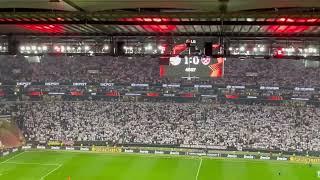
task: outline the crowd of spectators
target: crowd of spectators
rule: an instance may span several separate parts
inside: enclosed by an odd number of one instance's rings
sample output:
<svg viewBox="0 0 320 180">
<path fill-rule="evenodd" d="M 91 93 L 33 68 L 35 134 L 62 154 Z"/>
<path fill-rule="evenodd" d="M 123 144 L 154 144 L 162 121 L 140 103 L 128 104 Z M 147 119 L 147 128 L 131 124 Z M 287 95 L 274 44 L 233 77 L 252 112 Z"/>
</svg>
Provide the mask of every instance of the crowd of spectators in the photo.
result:
<svg viewBox="0 0 320 180">
<path fill-rule="evenodd" d="M 227 59 L 225 62 L 225 76 L 221 79 L 217 79 L 217 83 L 218 82 L 226 84 L 247 85 L 275 86 L 285 86 L 308 87 L 312 87 L 320 83 L 319 82 L 320 69 L 319 67 L 308 67 L 306 62 L 302 60 L 271 59 L 268 60 L 264 59 L 247 59 L 243 60 L 235 59 Z"/>
<path fill-rule="evenodd" d="M 148 83 L 181 82 L 181 79 L 176 79 L 160 78 L 159 69 L 159 58 L 151 57 L 128 57 L 96 56 L 91 57 L 83 56 L 46 56 L 40 57 L 37 62 L 33 59 L 17 56 L 0 56 L 0 82 L 13 81 L 52 82 L 103 82 L 126 83 Z M 279 86 L 291 86 L 308 87 L 319 84 L 320 68 L 305 68 L 305 61 L 299 60 L 271 59 L 270 60 L 260 59 L 249 59 L 243 60 L 227 58 L 224 68 L 224 77 L 216 79 L 204 80 L 203 83 L 218 84 L 241 85 L 256 85 Z"/>
<path fill-rule="evenodd" d="M 320 116 L 320 109 L 303 107 L 278 107 L 257 105 L 253 106 L 245 105 L 219 104 L 210 104 L 188 103 L 183 104 L 169 103 L 143 103 L 121 102 L 83 101 L 81 102 L 39 102 L 28 103 L 17 105 L 15 114 L 17 123 L 19 124 L 23 131 L 27 141 L 48 141 L 52 140 L 69 141 L 106 141 L 118 144 L 127 143 L 160 144 L 179 144 L 208 145 L 220 147 L 232 147 L 240 150 L 244 148 L 276 150 L 290 150 L 301 151 L 305 150 L 320 151 L 320 123 L 318 120 Z"/>
<path fill-rule="evenodd" d="M 67 102 L 29 102 L 13 104 L 0 104 L 0 115 L 12 114 L 24 134 L 27 141 L 48 141 L 52 140 L 71 141 L 106 141 L 115 143 L 176 144 L 210 145 L 224 147 L 233 147 L 239 150 L 244 148 L 261 149 L 288 150 L 301 151 L 305 150 L 320 151 L 320 109 L 308 107 L 277 107 L 261 105 L 247 105 L 191 103 L 187 104 L 165 103 L 147 103 L 91 101 Z M 28 81 L 33 82 L 85 82 L 142 83 L 182 82 L 179 80 L 160 78 L 159 71 L 159 58 L 147 57 L 121 57 L 101 56 L 91 57 L 79 56 L 75 57 L 59 56 L 44 56 L 37 60 L 19 56 L 0 56 L 0 82 Z M 238 59 L 226 59 L 223 78 L 205 81 L 202 83 L 236 85 L 292 86 L 303 87 L 312 87 L 320 84 L 320 68 L 306 68 L 303 61 L 293 60 L 272 60 L 250 59 L 242 61 Z"/>
<path fill-rule="evenodd" d="M 97 82 L 95 83 L 106 82 L 128 83 L 137 82 L 153 82 L 159 79 L 159 64 L 158 59 L 154 58 L 138 57 L 131 58 L 125 57 L 98 56 L 94 57 L 80 56 L 75 57 L 65 56 L 45 56 L 40 58 L 38 62 L 35 61 L 31 62 L 26 58 L 19 56 L 16 57 L 12 56 L 0 56 L 0 70 L 0 82 L 13 81 L 13 82 L 20 81 L 43 82 L 58 82 L 62 83 L 67 82 Z"/>
</svg>

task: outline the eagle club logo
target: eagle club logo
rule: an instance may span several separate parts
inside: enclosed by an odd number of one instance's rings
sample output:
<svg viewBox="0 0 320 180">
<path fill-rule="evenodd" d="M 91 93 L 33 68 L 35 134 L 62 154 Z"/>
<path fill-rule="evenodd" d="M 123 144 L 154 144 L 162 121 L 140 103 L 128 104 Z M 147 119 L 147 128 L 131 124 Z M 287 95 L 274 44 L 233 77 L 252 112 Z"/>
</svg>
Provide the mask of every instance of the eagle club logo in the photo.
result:
<svg viewBox="0 0 320 180">
<path fill-rule="evenodd" d="M 209 57 L 205 57 L 201 58 L 201 61 L 203 65 L 209 65 L 211 61 L 211 58 Z"/>
<path fill-rule="evenodd" d="M 180 64 L 181 62 L 181 58 L 177 56 L 175 57 L 170 57 L 170 63 L 171 65 L 176 66 Z"/>
</svg>

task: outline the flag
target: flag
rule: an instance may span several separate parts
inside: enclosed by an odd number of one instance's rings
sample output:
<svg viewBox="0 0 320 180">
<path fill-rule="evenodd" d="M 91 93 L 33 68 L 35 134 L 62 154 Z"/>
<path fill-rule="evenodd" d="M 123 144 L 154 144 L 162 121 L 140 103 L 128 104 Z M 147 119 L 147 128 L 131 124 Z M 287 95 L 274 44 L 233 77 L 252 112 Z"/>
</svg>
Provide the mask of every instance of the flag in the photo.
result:
<svg viewBox="0 0 320 180">
<path fill-rule="evenodd" d="M 227 94 L 224 96 L 228 99 L 238 99 L 241 97 L 239 95 L 231 94 Z"/>
<path fill-rule="evenodd" d="M 69 93 L 73 96 L 83 96 L 84 95 L 83 92 L 77 91 L 73 91 Z"/>
<path fill-rule="evenodd" d="M 151 92 L 147 93 L 147 96 L 150 97 L 159 97 L 161 95 L 159 93 L 155 92 Z"/>
<path fill-rule="evenodd" d="M 39 91 L 32 91 L 27 93 L 29 94 L 27 95 L 32 96 L 42 96 L 43 94 L 43 92 Z"/>
<path fill-rule="evenodd" d="M 164 77 L 166 74 L 166 70 L 164 65 L 160 65 L 160 69 L 159 73 L 160 77 Z"/>
<path fill-rule="evenodd" d="M 172 50 L 173 54 L 174 55 L 178 55 L 182 53 L 183 52 L 188 49 L 187 45 L 185 44 L 177 44 L 179 45 L 175 45 Z"/>
<path fill-rule="evenodd" d="M 116 96 L 120 96 L 120 93 L 117 91 L 112 91 L 105 93 L 105 96 L 116 97 Z"/>
<path fill-rule="evenodd" d="M 268 95 L 267 100 L 278 101 L 283 100 L 283 97 L 281 96 L 277 96 L 273 95 L 275 96 L 269 96 Z"/>
<path fill-rule="evenodd" d="M 223 71 L 224 67 L 223 69 L 224 63 L 224 58 L 218 58 L 218 60 L 217 58 L 218 62 L 214 64 L 208 66 L 211 70 L 210 77 L 213 78 L 217 78 L 222 77 L 224 73 Z"/>
<path fill-rule="evenodd" d="M 191 98 L 196 96 L 192 93 L 182 93 L 184 94 L 180 94 L 180 97 Z"/>
</svg>

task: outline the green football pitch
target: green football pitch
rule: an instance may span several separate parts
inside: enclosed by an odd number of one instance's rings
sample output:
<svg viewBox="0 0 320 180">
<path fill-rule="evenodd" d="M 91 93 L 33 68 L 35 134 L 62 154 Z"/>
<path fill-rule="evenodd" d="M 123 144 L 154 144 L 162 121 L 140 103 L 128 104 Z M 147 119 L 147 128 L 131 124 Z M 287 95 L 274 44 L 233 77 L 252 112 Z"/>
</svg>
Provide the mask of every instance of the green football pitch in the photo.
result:
<svg viewBox="0 0 320 180">
<path fill-rule="evenodd" d="M 318 176 L 318 171 L 320 171 L 320 165 L 314 165 L 310 166 L 305 164 L 275 161 L 250 160 L 238 159 L 220 159 L 198 158 L 170 156 L 123 154 L 90 153 L 74 152 L 48 151 L 27 151 L 0 159 L 0 180 L 69 180 L 164 180 L 316 180 L 320 180 Z"/>
</svg>

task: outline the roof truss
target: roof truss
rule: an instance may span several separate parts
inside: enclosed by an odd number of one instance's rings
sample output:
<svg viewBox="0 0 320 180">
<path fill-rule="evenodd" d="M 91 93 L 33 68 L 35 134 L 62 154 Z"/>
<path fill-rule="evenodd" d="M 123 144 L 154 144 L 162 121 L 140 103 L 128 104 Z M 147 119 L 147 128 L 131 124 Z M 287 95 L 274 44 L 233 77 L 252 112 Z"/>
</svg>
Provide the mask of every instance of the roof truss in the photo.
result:
<svg viewBox="0 0 320 180">
<path fill-rule="evenodd" d="M 188 36 L 192 35 L 203 36 L 267 36 L 277 36 L 320 37 L 320 13 L 305 13 L 303 14 L 291 12 L 265 13 L 243 12 L 224 14 L 219 13 L 185 12 L 163 13 L 164 12 L 154 13 L 118 12 L 97 12 L 93 13 L 85 12 L 54 12 L 50 13 L 44 12 L 15 12 L 17 13 L 0 12 L 0 34 L 34 35 L 39 34 L 65 35 L 69 34 L 84 35 L 110 35 L 114 36 L 123 35 L 131 36 L 140 35 L 167 35 Z M 45 29 L 50 29 L 49 25 L 57 28 L 51 31 Z"/>
</svg>

